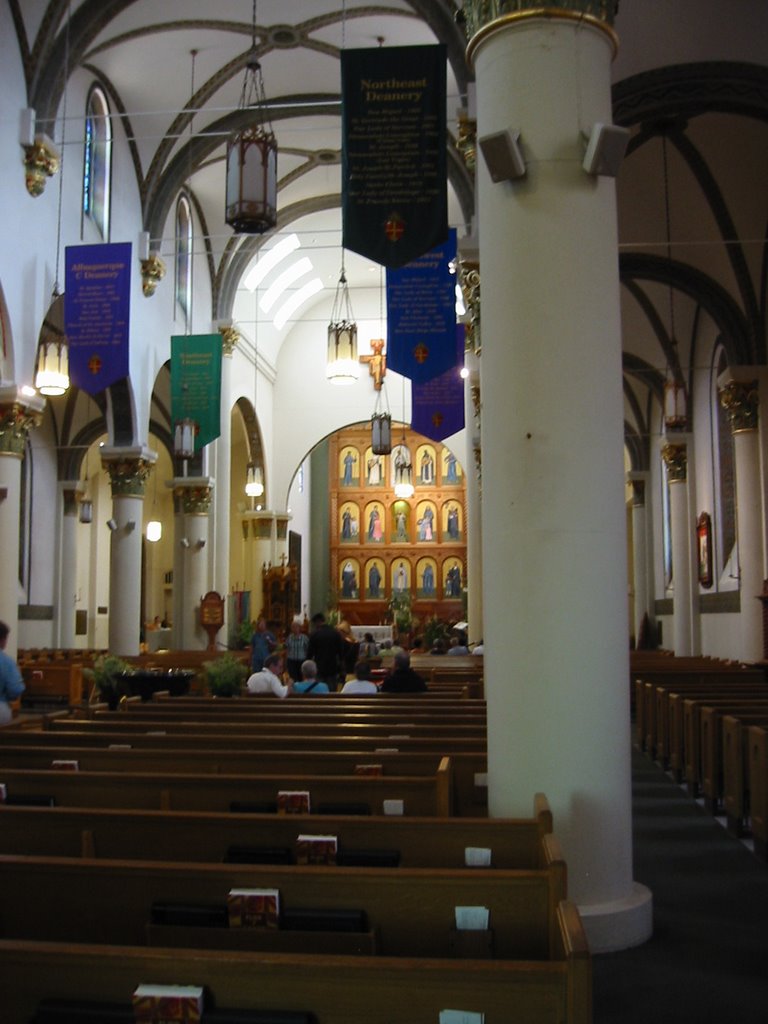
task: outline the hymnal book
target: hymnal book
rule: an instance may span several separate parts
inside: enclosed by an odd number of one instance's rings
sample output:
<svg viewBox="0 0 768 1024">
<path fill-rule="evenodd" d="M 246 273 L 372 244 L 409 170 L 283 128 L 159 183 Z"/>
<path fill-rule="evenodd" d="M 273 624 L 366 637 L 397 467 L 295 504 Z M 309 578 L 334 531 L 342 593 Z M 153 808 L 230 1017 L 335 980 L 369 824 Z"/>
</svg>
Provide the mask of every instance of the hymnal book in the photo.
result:
<svg viewBox="0 0 768 1024">
<path fill-rule="evenodd" d="M 490 848 L 465 847 L 465 866 L 470 867 L 491 867 L 491 858 L 492 852 Z"/>
<path fill-rule="evenodd" d="M 400 799 L 385 799 L 383 802 L 383 815 L 400 816 L 404 815 L 404 800 Z"/>
<path fill-rule="evenodd" d="M 383 769 L 383 765 L 374 763 L 370 764 L 360 764 L 354 766 L 354 775 L 373 776 L 381 776 L 384 774 Z"/>
<path fill-rule="evenodd" d="M 136 1024 L 200 1024 L 203 1008 L 203 987 L 192 986 L 141 984 L 133 991 L 132 1002 Z"/>
<path fill-rule="evenodd" d="M 0 783 L 0 803 L 4 803 L 7 797 L 7 793 L 6 784 Z"/>
<path fill-rule="evenodd" d="M 487 930 L 489 925 L 489 912 L 488 908 L 480 906 L 455 906 L 455 921 L 457 930 L 463 930 L 478 931 Z"/>
<path fill-rule="evenodd" d="M 310 814 L 310 795 L 309 791 L 284 791 L 278 791 L 277 798 L 277 814 Z"/>
<path fill-rule="evenodd" d="M 484 1024 L 484 1014 L 476 1012 L 459 1010 L 446 1009 L 439 1012 L 439 1024 Z"/>
<path fill-rule="evenodd" d="M 299 865 L 336 865 L 336 859 L 338 844 L 336 835 L 319 835 L 301 834 L 297 837 L 296 850 L 296 860 Z"/>
<path fill-rule="evenodd" d="M 63 759 L 53 759 L 51 765 L 53 769 L 61 771 L 79 771 L 79 760 Z"/>
<path fill-rule="evenodd" d="M 229 890 L 227 901 L 229 920 L 229 927 L 234 928 L 279 928 L 279 889 L 238 889 Z"/>
</svg>

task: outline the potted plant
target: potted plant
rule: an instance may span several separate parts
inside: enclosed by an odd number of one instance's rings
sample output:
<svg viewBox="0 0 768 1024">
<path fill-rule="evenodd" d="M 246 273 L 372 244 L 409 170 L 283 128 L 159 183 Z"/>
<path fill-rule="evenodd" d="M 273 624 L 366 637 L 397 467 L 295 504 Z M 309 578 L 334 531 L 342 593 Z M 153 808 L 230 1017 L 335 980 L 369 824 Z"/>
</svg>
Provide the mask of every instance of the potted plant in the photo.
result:
<svg viewBox="0 0 768 1024">
<path fill-rule="evenodd" d="M 411 604 L 411 594 L 407 591 L 396 591 L 392 596 L 389 603 L 389 611 L 398 636 L 407 636 L 410 632 L 413 626 L 414 619 Z"/>
<path fill-rule="evenodd" d="M 91 682 L 100 699 L 106 702 L 113 709 L 117 706 L 121 698 L 129 694 L 129 687 L 125 679 L 135 671 L 130 664 L 118 656 L 107 653 L 99 656 L 94 660 L 92 667 L 84 668 L 84 674 Z"/>
<path fill-rule="evenodd" d="M 425 620 L 423 628 L 424 648 L 427 651 L 431 650 L 439 639 L 447 645 L 449 635 L 449 629 L 447 624 L 436 615 L 433 615 Z"/>
<path fill-rule="evenodd" d="M 215 697 L 229 697 L 238 695 L 248 674 L 248 668 L 243 662 L 228 652 L 213 660 L 202 663 L 206 674 L 206 681 L 210 694 Z"/>
</svg>

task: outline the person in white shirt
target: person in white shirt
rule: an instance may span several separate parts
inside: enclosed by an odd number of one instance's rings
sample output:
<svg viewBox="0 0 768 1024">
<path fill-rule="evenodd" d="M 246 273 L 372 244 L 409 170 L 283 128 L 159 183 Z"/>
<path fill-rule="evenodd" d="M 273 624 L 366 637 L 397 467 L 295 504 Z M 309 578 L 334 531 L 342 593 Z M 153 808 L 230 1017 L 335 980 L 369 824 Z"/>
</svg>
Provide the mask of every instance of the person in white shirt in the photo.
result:
<svg viewBox="0 0 768 1024">
<path fill-rule="evenodd" d="M 283 698 L 292 692 L 292 683 L 283 684 L 281 680 L 283 669 L 283 658 L 281 654 L 274 653 L 265 658 L 264 667 L 261 671 L 252 674 L 247 681 L 247 688 L 250 694 L 268 694 Z"/>
<path fill-rule="evenodd" d="M 375 683 L 368 678 L 370 671 L 370 667 L 367 661 L 358 661 L 354 667 L 355 678 L 345 683 L 340 694 L 372 695 L 377 693 L 378 689 Z"/>
</svg>

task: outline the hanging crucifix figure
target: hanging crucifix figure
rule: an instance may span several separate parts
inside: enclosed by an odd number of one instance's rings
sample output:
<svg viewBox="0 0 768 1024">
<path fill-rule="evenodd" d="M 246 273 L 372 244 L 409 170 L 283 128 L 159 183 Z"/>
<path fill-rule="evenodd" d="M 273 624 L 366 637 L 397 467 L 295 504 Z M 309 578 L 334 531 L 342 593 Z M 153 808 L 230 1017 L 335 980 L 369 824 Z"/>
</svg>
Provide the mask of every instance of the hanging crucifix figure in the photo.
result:
<svg viewBox="0 0 768 1024">
<path fill-rule="evenodd" d="M 370 342 L 373 354 L 360 356 L 358 361 L 368 364 L 369 374 L 374 379 L 374 388 L 377 392 L 381 390 L 386 371 L 386 356 L 384 350 L 385 339 L 372 339 Z"/>
</svg>

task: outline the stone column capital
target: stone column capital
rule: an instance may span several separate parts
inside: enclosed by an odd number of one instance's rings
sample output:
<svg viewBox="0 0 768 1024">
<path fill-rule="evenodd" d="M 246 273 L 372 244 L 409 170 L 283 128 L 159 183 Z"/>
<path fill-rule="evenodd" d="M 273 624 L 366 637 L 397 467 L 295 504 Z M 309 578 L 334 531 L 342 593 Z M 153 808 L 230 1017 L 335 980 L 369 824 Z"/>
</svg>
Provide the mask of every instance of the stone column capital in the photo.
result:
<svg viewBox="0 0 768 1024">
<path fill-rule="evenodd" d="M 12 384 L 0 387 L 0 456 L 5 455 L 23 459 L 29 434 L 32 429 L 40 425 L 46 401 L 35 392 L 28 395 Z"/>
<path fill-rule="evenodd" d="M 459 282 L 467 311 L 469 315 L 465 325 L 466 332 L 465 343 L 466 347 L 479 355 L 482 349 L 481 336 L 481 307 L 480 274 L 479 260 L 461 257 L 458 262 L 458 270 Z"/>
<path fill-rule="evenodd" d="M 180 505 L 181 511 L 186 515 L 209 516 L 215 482 L 212 477 L 180 477 L 171 481 L 168 485 L 173 488 L 174 495 Z"/>
<path fill-rule="evenodd" d="M 100 450 L 101 461 L 110 478 L 112 497 L 124 496 L 144 498 L 145 487 L 150 472 L 157 459 L 157 452 L 143 446 L 119 447 L 105 447 Z"/>
<path fill-rule="evenodd" d="M 687 442 L 677 441 L 673 443 L 667 442 L 662 446 L 661 455 L 667 469 L 669 483 L 685 483 L 687 479 Z"/>
<path fill-rule="evenodd" d="M 718 378 L 718 392 L 721 405 L 729 417 L 731 428 L 733 434 L 748 431 L 756 431 L 758 426 L 759 397 L 758 382 L 755 377 L 748 379 L 738 379 L 727 371 Z"/>
<path fill-rule="evenodd" d="M 226 357 L 232 357 L 234 351 L 241 337 L 239 329 L 230 321 L 223 320 L 218 322 L 217 329 L 222 338 L 222 354 Z"/>
</svg>

